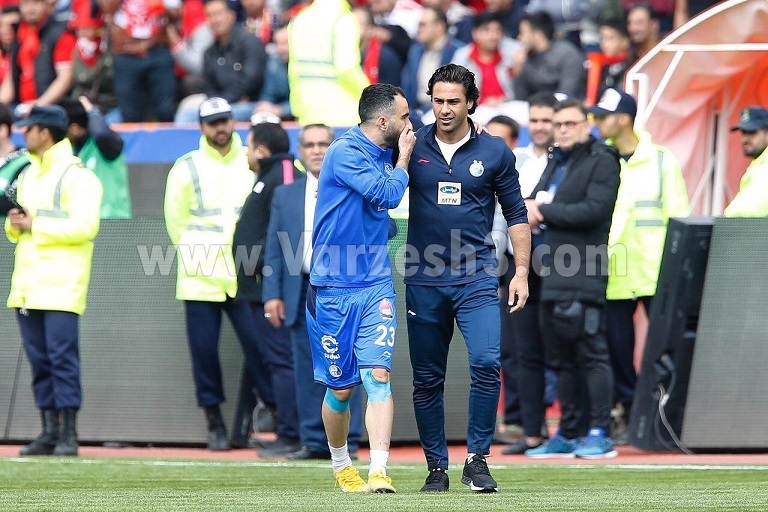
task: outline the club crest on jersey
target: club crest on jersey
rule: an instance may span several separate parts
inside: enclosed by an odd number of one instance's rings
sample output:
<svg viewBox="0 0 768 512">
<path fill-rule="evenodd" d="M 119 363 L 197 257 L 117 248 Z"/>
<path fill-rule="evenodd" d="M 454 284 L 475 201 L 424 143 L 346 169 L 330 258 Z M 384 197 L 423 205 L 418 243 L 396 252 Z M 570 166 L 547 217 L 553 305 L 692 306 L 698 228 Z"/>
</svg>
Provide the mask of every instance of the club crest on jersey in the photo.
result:
<svg viewBox="0 0 768 512">
<path fill-rule="evenodd" d="M 479 177 L 483 175 L 484 171 L 484 167 L 481 160 L 473 160 L 473 163 L 470 165 L 469 170 L 470 174 L 475 177 Z"/>
<path fill-rule="evenodd" d="M 393 168 L 391 164 L 387 163 L 386 163 L 384 167 L 384 170 L 387 175 L 390 176 L 393 174 Z"/>
<path fill-rule="evenodd" d="M 379 307 L 379 312 L 383 320 L 390 320 L 394 317 L 394 312 L 392 304 L 389 299 L 385 298 L 380 301 Z"/>
</svg>

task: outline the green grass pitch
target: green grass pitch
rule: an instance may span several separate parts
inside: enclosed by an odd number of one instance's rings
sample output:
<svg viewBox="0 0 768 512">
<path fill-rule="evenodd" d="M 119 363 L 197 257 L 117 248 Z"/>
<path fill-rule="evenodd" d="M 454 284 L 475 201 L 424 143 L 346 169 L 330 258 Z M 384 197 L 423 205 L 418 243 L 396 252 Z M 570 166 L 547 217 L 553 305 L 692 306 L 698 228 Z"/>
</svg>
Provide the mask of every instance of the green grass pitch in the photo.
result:
<svg viewBox="0 0 768 512">
<path fill-rule="evenodd" d="M 399 511 L 440 512 L 463 511 L 768 511 L 768 466 L 583 466 L 491 465 L 491 470 L 500 487 L 499 494 L 475 495 L 460 483 L 461 466 L 450 466 L 451 490 L 446 494 L 422 494 L 418 492 L 426 475 L 424 464 L 391 464 L 389 472 L 398 491 L 396 495 L 345 495 L 335 488 L 331 471 L 324 463 L 311 464 L 270 462 L 101 459 L 28 458 L 0 460 L 0 511 L 250 511 L 285 512 L 289 511 L 392 512 Z M 365 476 L 365 464 L 357 464 Z"/>
</svg>

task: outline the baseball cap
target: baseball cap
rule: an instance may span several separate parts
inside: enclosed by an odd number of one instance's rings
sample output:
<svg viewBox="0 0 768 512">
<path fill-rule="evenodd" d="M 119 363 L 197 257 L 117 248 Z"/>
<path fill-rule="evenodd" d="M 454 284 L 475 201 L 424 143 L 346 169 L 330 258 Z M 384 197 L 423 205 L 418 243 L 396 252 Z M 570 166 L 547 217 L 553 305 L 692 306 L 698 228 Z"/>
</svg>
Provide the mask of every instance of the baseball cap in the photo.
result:
<svg viewBox="0 0 768 512">
<path fill-rule="evenodd" d="M 219 97 L 211 97 L 202 102 L 198 110 L 199 118 L 200 122 L 208 122 L 208 123 L 224 119 L 229 119 L 233 118 L 231 105 L 224 99 Z"/>
<path fill-rule="evenodd" d="M 58 128 L 66 131 L 69 125 L 67 113 L 63 107 L 56 105 L 49 105 L 47 106 L 33 106 L 30 111 L 29 115 L 16 123 L 16 127 L 20 128 L 35 125 L 53 128 Z"/>
<path fill-rule="evenodd" d="M 731 128 L 731 131 L 741 130 L 747 132 L 754 132 L 762 128 L 768 128 L 768 110 L 758 106 L 749 106 L 743 108 L 740 113 L 739 119 L 739 123 Z"/>
<path fill-rule="evenodd" d="M 612 88 L 608 88 L 604 93 L 596 105 L 588 110 L 588 112 L 597 115 L 607 115 L 617 113 L 625 113 L 635 117 L 637 112 L 637 104 L 634 98 L 628 94 Z"/>
</svg>

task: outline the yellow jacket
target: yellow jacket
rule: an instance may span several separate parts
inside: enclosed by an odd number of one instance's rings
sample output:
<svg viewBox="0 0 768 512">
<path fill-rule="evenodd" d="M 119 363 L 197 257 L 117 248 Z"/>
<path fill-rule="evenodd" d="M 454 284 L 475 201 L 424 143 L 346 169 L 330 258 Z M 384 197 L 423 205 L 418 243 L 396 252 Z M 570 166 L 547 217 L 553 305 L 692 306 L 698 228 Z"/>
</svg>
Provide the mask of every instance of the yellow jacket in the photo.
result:
<svg viewBox="0 0 768 512">
<path fill-rule="evenodd" d="M 233 134 L 232 148 L 224 157 L 201 137 L 199 148 L 180 157 L 171 169 L 168 176 L 164 204 L 166 227 L 172 243 L 176 246 L 177 264 L 177 278 L 176 299 L 183 300 L 222 302 L 236 295 L 237 288 L 236 269 L 232 252 L 232 244 L 234 229 L 242 207 L 254 184 L 255 176 L 249 169 L 246 153 L 239 135 Z"/>
<path fill-rule="evenodd" d="M 7 307 L 54 311 L 64 311 L 81 314 L 85 311 L 93 250 L 93 241 L 99 230 L 102 187 L 99 179 L 74 156 L 70 142 L 65 138 L 45 152 L 42 159 L 30 154 L 31 165 L 19 178 L 17 200 L 33 218 L 31 231 L 23 232 L 12 227 L 7 219 L 5 225 L 6 233 L 10 241 L 16 244 L 15 263 Z"/>
<path fill-rule="evenodd" d="M 768 147 L 755 159 L 751 162 L 741 180 L 739 192 L 724 211 L 724 217 L 768 217 Z"/>
<path fill-rule="evenodd" d="M 608 300 L 618 300 L 655 295 L 660 264 L 665 241 L 668 218 L 688 216 L 688 194 L 679 162 L 669 150 L 652 142 L 649 132 L 634 131 L 639 143 L 633 155 L 627 160 L 621 159 L 621 180 L 609 235 L 610 272 L 606 296 Z M 608 144 L 614 143 L 609 139 Z"/>
<path fill-rule="evenodd" d="M 349 127 L 359 123 L 358 106 L 360 95 L 369 82 L 361 67 L 360 42 L 360 28 L 356 17 L 351 11 L 347 0 L 314 0 L 310 6 L 302 10 L 289 25 L 289 62 L 288 69 L 291 109 L 301 125 L 322 123 L 335 127 Z"/>
</svg>

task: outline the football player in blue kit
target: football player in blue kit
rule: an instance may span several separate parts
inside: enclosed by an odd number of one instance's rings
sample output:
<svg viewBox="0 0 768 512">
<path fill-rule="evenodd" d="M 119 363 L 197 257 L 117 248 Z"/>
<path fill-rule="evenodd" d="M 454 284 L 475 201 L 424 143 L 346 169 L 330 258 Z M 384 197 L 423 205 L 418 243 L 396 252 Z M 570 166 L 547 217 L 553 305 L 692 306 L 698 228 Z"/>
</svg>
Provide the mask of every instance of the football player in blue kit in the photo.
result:
<svg viewBox="0 0 768 512">
<path fill-rule="evenodd" d="M 337 483 L 343 492 L 396 492 L 386 472 L 394 409 L 389 379 L 396 332 L 395 294 L 387 245 L 389 221 L 387 211 L 399 205 L 408 184 L 408 164 L 415 142 L 407 101 L 401 88 L 386 84 L 374 84 L 365 88 L 359 102 L 360 123 L 335 140 L 327 150 L 320 175 L 314 228 L 310 288 L 307 295 L 307 323 L 312 351 L 315 380 L 327 386 L 322 413 Z M 365 420 L 370 449 L 370 464 L 366 483 L 352 465 L 347 446 L 350 416 L 349 403 L 354 387 L 364 385 L 368 398 Z M 393 167 L 393 149 L 399 149 L 398 159 Z"/>
</svg>

